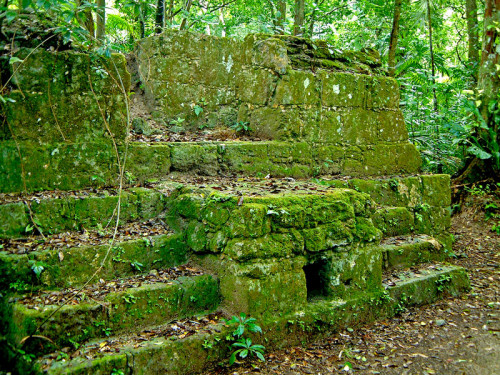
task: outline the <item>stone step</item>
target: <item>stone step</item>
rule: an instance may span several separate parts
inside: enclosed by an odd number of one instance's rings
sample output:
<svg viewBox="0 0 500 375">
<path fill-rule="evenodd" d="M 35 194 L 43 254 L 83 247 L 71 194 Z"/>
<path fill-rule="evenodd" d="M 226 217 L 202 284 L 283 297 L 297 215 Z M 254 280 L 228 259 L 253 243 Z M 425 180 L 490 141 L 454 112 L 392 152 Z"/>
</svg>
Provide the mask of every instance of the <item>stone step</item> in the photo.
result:
<svg viewBox="0 0 500 375">
<path fill-rule="evenodd" d="M 151 330 L 132 335 L 94 341 L 66 354 L 67 359 L 61 359 L 60 352 L 51 354 L 39 359 L 38 363 L 47 374 L 109 374 L 114 370 L 122 370 L 124 374 L 147 373 L 184 374 L 198 373 L 211 364 L 228 359 L 231 352 L 230 346 L 232 342 L 225 339 L 235 328 L 208 319 L 208 323 L 189 330 L 188 334 L 184 329 L 175 334 L 168 333 L 169 329 Z M 284 346 L 299 345 L 322 336 L 328 337 L 332 333 L 350 327 L 354 327 L 398 314 L 413 306 L 430 303 L 450 295 L 455 296 L 470 289 L 468 278 L 464 269 L 452 266 L 436 266 L 424 268 L 406 279 L 395 279 L 393 285 L 387 284 L 385 290 L 365 294 L 349 300 L 321 300 L 310 303 L 301 311 L 260 323 L 265 336 L 252 336 L 253 343 L 264 343 L 267 352 Z"/>
<path fill-rule="evenodd" d="M 0 286 L 19 292 L 26 290 L 36 290 L 42 288 L 57 288 L 76 287 L 85 284 L 99 267 L 103 266 L 96 276 L 96 279 L 108 280 L 158 269 L 171 267 L 185 263 L 189 258 L 182 234 L 174 234 L 163 228 L 159 229 L 155 226 L 146 225 L 131 235 L 124 235 L 130 226 L 121 227 L 115 243 L 111 244 L 111 234 L 100 237 L 98 232 L 88 232 L 69 238 L 70 234 L 62 237 L 69 242 L 60 241 L 58 236 L 47 237 L 43 243 L 39 244 L 34 239 L 29 242 L 22 242 L 18 240 L 5 241 L 0 252 Z"/>
<path fill-rule="evenodd" d="M 43 344 L 43 351 L 54 350 L 54 345 L 59 348 L 72 345 L 77 346 L 91 339 L 106 337 L 139 330 L 148 326 L 163 324 L 169 321 L 212 311 L 218 307 L 220 298 L 217 279 L 210 275 L 204 274 L 201 270 L 188 266 L 181 266 L 154 272 L 150 274 L 103 282 L 86 287 L 77 294 L 77 288 L 27 295 L 13 303 L 13 320 L 17 327 L 19 340 L 31 334 L 41 335 L 51 340 L 51 346 L 46 339 L 41 342 L 36 338 L 31 338 L 29 344 L 31 348 Z"/>
<path fill-rule="evenodd" d="M 95 192 L 82 190 L 77 192 L 54 192 L 29 196 L 15 195 L 11 196 L 3 194 L 0 198 L 0 227 L 0 239 L 17 238 L 26 237 L 36 232 L 40 232 L 47 235 L 70 231 L 103 227 L 115 224 L 119 199 L 117 190 L 103 190 Z M 147 220 L 157 216 L 165 209 L 165 200 L 162 194 L 151 189 L 137 188 L 131 188 L 121 193 L 120 224 L 140 220 Z"/>
<path fill-rule="evenodd" d="M 423 234 L 419 235 L 412 235 L 384 238 L 381 244 L 383 261 L 383 269 L 386 271 L 394 269 L 399 269 L 406 268 L 423 263 L 427 263 L 435 261 L 443 261 L 450 255 L 444 250 L 443 252 L 443 246 L 436 238 Z"/>
</svg>

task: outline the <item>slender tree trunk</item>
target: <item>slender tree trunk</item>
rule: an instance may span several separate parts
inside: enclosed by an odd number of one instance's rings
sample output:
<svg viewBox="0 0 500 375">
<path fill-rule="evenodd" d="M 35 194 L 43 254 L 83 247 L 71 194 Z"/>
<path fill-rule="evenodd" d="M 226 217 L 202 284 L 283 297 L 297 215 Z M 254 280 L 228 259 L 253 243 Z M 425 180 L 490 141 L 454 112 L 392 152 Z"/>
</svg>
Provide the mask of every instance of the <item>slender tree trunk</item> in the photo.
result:
<svg viewBox="0 0 500 375">
<path fill-rule="evenodd" d="M 78 18 L 78 22 L 88 31 L 91 38 L 95 38 L 95 26 L 93 17 L 92 12 L 89 8 L 83 10 L 83 21 L 79 16 Z M 79 8 L 82 4 L 82 0 L 78 0 L 76 4 Z"/>
<path fill-rule="evenodd" d="M 223 7 L 219 9 L 219 19 L 221 26 L 222 24 L 221 36 L 224 37 L 226 36 L 225 24 L 224 13 L 224 9 Z"/>
<path fill-rule="evenodd" d="M 169 4 L 168 17 L 168 22 L 170 26 L 173 22 L 173 18 L 174 6 L 174 0 L 170 0 Z"/>
<path fill-rule="evenodd" d="M 500 0 L 485 0 L 484 27 L 484 33 L 480 66 L 478 77 L 478 91 L 482 93 L 481 98 L 481 103 L 479 109 L 482 116 L 487 125 L 488 129 L 481 129 L 475 135 L 481 145 L 487 147 L 487 151 L 491 153 L 499 152 L 493 148 L 500 143 L 500 122 L 491 109 L 496 110 L 500 107 L 499 99 L 500 85 L 500 72 L 496 69 L 500 62 L 500 30 L 498 26 L 500 23 Z M 455 181 L 456 184 L 468 183 L 478 181 L 490 177 L 496 180 L 500 180 L 500 163 L 499 158 L 493 155 L 490 159 L 482 160 L 476 157 L 469 160 L 461 174 Z M 490 108 L 490 103 L 496 103 L 494 106 Z"/>
<path fill-rule="evenodd" d="M 394 77 L 395 76 L 396 56 L 397 45 L 399 34 L 399 25 L 401 13 L 402 0 L 395 0 L 394 9 L 394 13 L 393 24 L 391 33 L 390 38 L 390 42 L 388 58 L 388 64 L 389 76 Z"/>
<path fill-rule="evenodd" d="M 299 35 L 303 35 L 303 30 L 305 15 L 305 1 L 303 0 L 295 0 L 294 19 L 294 29 L 293 31 L 294 35 L 298 36 Z"/>
<path fill-rule="evenodd" d="M 278 18 L 277 17 L 277 22 L 276 26 L 278 33 L 282 35 L 285 34 L 285 24 L 286 18 L 287 4 L 285 0 L 281 0 L 279 1 L 278 2 L 278 10 L 280 14 Z"/>
<path fill-rule="evenodd" d="M 475 63 L 477 66 L 479 63 L 480 53 L 479 30 L 478 23 L 477 4 L 476 0 L 466 0 L 466 16 L 467 20 L 468 42 L 468 57 L 469 61 Z"/>
<path fill-rule="evenodd" d="M 478 89 L 483 90 L 482 111 L 483 116 L 486 120 L 489 119 L 488 112 L 488 106 L 491 100 L 499 100 L 498 96 L 500 92 L 500 72 L 497 68 L 500 64 L 500 0 L 486 0 L 484 20 L 484 35 L 482 49 L 481 63 L 479 73 Z M 498 124 L 496 124 L 496 133 L 498 134 Z M 492 121 L 496 120 L 493 117 Z"/>
<path fill-rule="evenodd" d="M 429 29 L 429 43 L 431 62 L 431 72 L 432 76 L 431 80 L 433 88 L 433 97 L 434 111 L 438 113 L 438 104 L 435 85 L 435 63 L 433 47 L 432 28 L 432 17 L 431 13 L 430 0 L 427 0 L 427 14 Z"/>
<path fill-rule="evenodd" d="M 105 0 L 97 0 L 96 21 L 96 38 L 100 40 L 104 39 L 105 33 Z"/>
<path fill-rule="evenodd" d="M 192 5 L 192 0 L 187 0 L 185 8 L 186 11 L 189 12 Z M 183 30 L 185 27 L 187 22 L 187 18 L 183 18 L 180 25 L 180 30 Z"/>
<path fill-rule="evenodd" d="M 161 33 L 163 29 L 164 25 L 165 7 L 165 0 L 158 0 L 157 2 L 157 6 L 155 18 L 155 32 L 157 33 Z"/>
</svg>

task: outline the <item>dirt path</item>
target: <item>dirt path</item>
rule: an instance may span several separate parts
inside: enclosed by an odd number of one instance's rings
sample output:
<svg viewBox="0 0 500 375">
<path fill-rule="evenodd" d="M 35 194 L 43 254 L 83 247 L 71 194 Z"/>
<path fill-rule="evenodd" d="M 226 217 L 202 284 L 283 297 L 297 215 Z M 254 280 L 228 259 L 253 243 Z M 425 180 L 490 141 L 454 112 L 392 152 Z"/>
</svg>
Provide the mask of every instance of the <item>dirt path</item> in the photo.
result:
<svg viewBox="0 0 500 375">
<path fill-rule="evenodd" d="M 485 221 L 484 210 L 485 198 L 473 197 L 463 204 L 462 212 L 453 218 L 452 230 L 456 239 L 454 250 L 458 257 L 450 262 L 465 267 L 469 272 L 473 288 L 472 292 L 459 298 L 448 298 L 433 305 L 409 310 L 394 318 L 376 323 L 368 327 L 341 332 L 332 336 L 330 340 L 317 343 L 306 348 L 296 347 L 266 355 L 266 362 L 247 362 L 227 368 L 220 367 L 206 374 L 321 374 L 344 373 L 367 374 L 442 374 L 487 375 L 500 374 L 500 236 L 490 230 L 494 221 Z M 496 203 L 499 208 L 500 204 L 497 198 Z"/>
</svg>

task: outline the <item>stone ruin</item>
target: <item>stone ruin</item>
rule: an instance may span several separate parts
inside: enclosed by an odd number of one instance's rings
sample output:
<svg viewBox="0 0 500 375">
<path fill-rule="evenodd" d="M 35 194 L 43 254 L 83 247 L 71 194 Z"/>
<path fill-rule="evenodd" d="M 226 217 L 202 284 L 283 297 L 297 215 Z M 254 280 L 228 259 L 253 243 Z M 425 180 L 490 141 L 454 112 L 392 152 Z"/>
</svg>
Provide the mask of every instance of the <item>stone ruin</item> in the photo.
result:
<svg viewBox="0 0 500 375">
<path fill-rule="evenodd" d="M 37 334 L 50 338 L 53 343 L 29 341 L 39 354 L 38 365 L 49 374 L 109 374 L 114 368 L 129 373 L 194 373 L 229 356 L 231 346 L 224 339 L 232 329 L 208 314 L 218 310 L 232 316 L 243 312 L 259 319 L 269 349 L 306 342 L 338 330 L 396 314 L 410 306 L 430 303 L 448 293 L 456 295 L 470 288 L 465 270 L 442 263 L 451 252 L 449 175 L 419 175 L 421 161 L 418 150 L 410 142 L 399 104 L 398 82 L 385 75 L 376 52 L 338 52 L 322 42 L 287 36 L 250 35 L 243 41 L 173 31 L 141 40 L 129 65 L 122 54 L 107 59 L 73 51 L 56 52 L 22 49 L 16 55 L 25 62 L 13 64 L 11 102 L 3 105 L 0 133 L 0 263 L 2 288 L 20 281 L 39 291 L 38 298 L 20 296 L 12 306 L 17 339 L 33 334 L 39 324 L 50 317 Z M 184 142 L 131 141 L 130 81 L 147 109 L 147 120 L 159 126 L 157 132 L 188 132 L 206 128 L 230 129 L 241 123 L 258 139 Z M 138 233 L 118 238 L 108 254 L 107 240 L 75 242 L 62 247 L 52 240 L 77 233 L 100 232 L 116 215 L 119 202 L 121 226 L 157 219 L 165 228 L 160 234 Z M 190 336 L 154 336 L 135 344 L 128 342 L 117 351 L 97 353 L 92 349 L 112 336 L 118 342 L 129 334 L 193 316 L 210 322 Z M 77 300 L 58 310 L 58 302 L 47 297 L 48 290 L 61 291 L 81 287 L 101 264 L 102 269 L 94 282 L 117 282 L 153 274 L 153 282 L 133 283 L 95 298 Z M 76 342 L 90 353 L 59 362 L 45 354 Z M 118 190 L 121 165 L 126 173 L 124 190 Z M 180 267 L 198 272 L 167 277 Z"/>
</svg>

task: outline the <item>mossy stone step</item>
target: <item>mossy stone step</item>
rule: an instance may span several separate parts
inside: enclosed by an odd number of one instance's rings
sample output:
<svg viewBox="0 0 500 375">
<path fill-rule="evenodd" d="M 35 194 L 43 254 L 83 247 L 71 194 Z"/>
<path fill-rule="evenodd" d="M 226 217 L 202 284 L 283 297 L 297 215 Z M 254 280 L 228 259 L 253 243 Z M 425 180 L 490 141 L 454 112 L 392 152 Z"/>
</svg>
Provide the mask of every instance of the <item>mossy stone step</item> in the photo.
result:
<svg viewBox="0 0 500 375">
<path fill-rule="evenodd" d="M 108 280 L 134 274 L 139 270 L 133 264 L 138 264 L 141 271 L 146 272 L 154 269 L 171 267 L 185 263 L 187 259 L 187 249 L 184 243 L 183 236 L 179 234 L 165 234 L 128 241 L 117 242 L 110 248 L 109 244 L 83 246 L 66 249 L 53 249 L 32 252 L 27 254 L 10 254 L 4 251 L 0 251 L 0 286 L 8 288 L 11 283 L 25 283 L 36 289 L 41 287 L 48 288 L 57 288 L 76 287 L 84 284 L 95 271 L 102 265 L 102 269 L 97 276 L 99 279 Z M 39 277 L 33 272 L 35 267 L 42 271 Z"/>
<path fill-rule="evenodd" d="M 22 201 L 0 204 L 0 238 L 15 238 L 24 237 L 32 233 L 33 229 L 39 229 L 45 234 L 53 234 L 66 231 L 96 228 L 100 226 L 105 227 L 108 222 L 114 223 L 116 219 L 116 212 L 119 199 L 118 195 L 110 195 L 106 192 L 101 193 L 92 193 L 56 198 L 37 199 L 30 202 L 28 208 L 27 203 Z M 138 188 L 132 188 L 121 192 L 120 224 L 138 220 L 146 220 L 158 216 L 165 208 L 165 200 L 163 194 L 150 189 Z"/>
<path fill-rule="evenodd" d="M 402 281 L 384 291 L 363 294 L 348 300 L 320 300 L 309 304 L 305 309 L 289 315 L 276 318 L 260 323 L 265 336 L 253 336 L 253 343 L 263 343 L 268 351 L 294 345 L 298 345 L 323 337 L 329 337 L 332 333 L 348 327 L 355 327 L 380 319 L 393 316 L 412 306 L 430 303 L 450 295 L 455 296 L 470 289 L 468 277 L 463 267 L 446 266 L 421 276 Z M 143 343 L 141 347 L 121 346 L 118 353 L 109 353 L 93 359 L 76 358 L 65 362 L 54 362 L 47 370 L 47 374 L 110 374 L 114 369 L 121 370 L 126 374 L 149 374 L 153 373 L 178 374 L 189 374 L 202 372 L 209 365 L 227 359 L 231 352 L 231 343 L 223 339 L 235 328 L 220 324 L 185 338 L 171 337 L 163 337 L 153 338 Z"/>
<path fill-rule="evenodd" d="M 76 304 L 66 305 L 59 309 L 59 305 L 48 305 L 38 308 L 30 307 L 19 302 L 13 305 L 13 320 L 18 328 L 19 338 L 30 335 L 43 321 L 48 321 L 35 333 L 49 338 L 59 347 L 80 343 L 93 338 L 128 332 L 149 326 L 162 324 L 172 320 L 211 311 L 218 307 L 220 299 L 218 283 L 217 279 L 209 275 L 184 276 L 168 282 L 147 284 L 107 294 L 101 302 L 89 298 L 87 302 Z M 44 343 L 46 352 L 50 345 Z"/>
<path fill-rule="evenodd" d="M 406 268 L 423 263 L 427 263 L 435 261 L 444 261 L 448 254 L 443 249 L 443 245 L 436 239 L 427 235 L 421 235 L 417 236 L 409 236 L 397 238 L 391 241 L 391 238 L 385 239 L 382 248 L 383 264 L 384 270 L 388 270 Z"/>
</svg>

